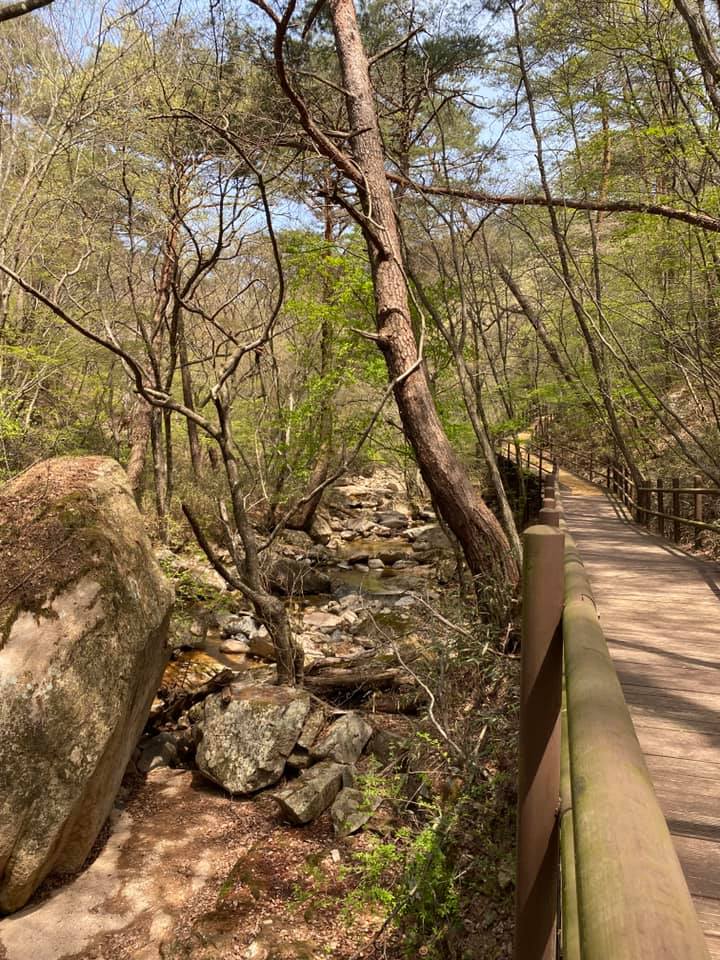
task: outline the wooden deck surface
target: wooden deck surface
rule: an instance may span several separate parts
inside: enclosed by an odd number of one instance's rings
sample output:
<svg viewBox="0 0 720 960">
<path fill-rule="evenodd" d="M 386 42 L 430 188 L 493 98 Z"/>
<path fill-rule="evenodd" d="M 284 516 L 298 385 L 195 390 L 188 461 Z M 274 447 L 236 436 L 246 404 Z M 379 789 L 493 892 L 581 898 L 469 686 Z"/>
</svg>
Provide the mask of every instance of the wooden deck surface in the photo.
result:
<svg viewBox="0 0 720 960">
<path fill-rule="evenodd" d="M 706 935 L 711 956 L 720 960 L 720 566 L 696 560 L 625 519 L 600 490 L 561 471 L 561 489 L 566 520 L 590 576 L 602 624 L 648 766 Z"/>
</svg>

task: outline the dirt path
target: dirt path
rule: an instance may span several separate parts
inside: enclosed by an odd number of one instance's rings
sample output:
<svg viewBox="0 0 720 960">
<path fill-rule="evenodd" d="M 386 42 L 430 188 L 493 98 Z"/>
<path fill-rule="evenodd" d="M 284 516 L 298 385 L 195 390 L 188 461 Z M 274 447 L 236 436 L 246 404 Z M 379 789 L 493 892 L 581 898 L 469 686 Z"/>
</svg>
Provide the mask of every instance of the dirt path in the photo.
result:
<svg viewBox="0 0 720 960">
<path fill-rule="evenodd" d="M 51 892 L 47 898 L 0 922 L 0 956 L 5 960 L 207 960 L 211 958 L 295 958 L 350 957 L 362 936 L 372 934 L 377 919 L 354 920 L 352 928 L 340 917 L 341 902 L 313 913 L 311 925 L 306 920 L 314 893 L 332 889 L 342 894 L 342 875 L 363 838 L 335 841 L 327 817 L 302 830 L 279 823 L 272 800 L 262 798 L 251 801 L 234 801 L 190 771 L 164 769 L 153 770 L 124 810 L 116 810 L 110 837 L 94 863 L 72 882 Z"/>
</svg>

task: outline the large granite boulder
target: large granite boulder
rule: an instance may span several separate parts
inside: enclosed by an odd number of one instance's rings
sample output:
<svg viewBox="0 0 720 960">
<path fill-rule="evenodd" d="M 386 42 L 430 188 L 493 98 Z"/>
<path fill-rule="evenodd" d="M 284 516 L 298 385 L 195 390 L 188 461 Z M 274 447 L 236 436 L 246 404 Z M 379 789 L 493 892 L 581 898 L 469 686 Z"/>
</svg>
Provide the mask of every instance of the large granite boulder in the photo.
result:
<svg viewBox="0 0 720 960">
<path fill-rule="evenodd" d="M 0 811 L 0 912 L 20 909 L 48 874 L 74 871 L 82 865 L 110 811 L 124 771 L 142 731 L 167 659 L 166 639 L 173 592 L 157 564 L 124 472 L 116 461 L 102 457 L 60 458 L 37 464 L 0 489 Z"/>
<path fill-rule="evenodd" d="M 201 723 L 201 739 L 197 749 L 196 762 L 200 771 L 233 795 L 248 795 L 277 782 L 283 774 L 286 762 L 301 734 L 310 709 L 310 696 L 304 691 L 289 687 L 246 684 L 233 684 L 221 693 L 206 698 Z"/>
</svg>

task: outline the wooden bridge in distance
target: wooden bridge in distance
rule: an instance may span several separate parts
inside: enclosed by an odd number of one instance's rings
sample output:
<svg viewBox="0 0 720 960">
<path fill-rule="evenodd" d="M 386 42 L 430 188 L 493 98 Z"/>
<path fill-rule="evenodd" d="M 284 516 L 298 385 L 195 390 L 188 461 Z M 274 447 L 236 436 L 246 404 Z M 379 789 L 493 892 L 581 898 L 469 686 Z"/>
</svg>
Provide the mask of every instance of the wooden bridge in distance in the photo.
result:
<svg viewBox="0 0 720 960">
<path fill-rule="evenodd" d="M 571 835 L 563 850 L 562 956 L 570 960 L 602 957 L 613 943 L 614 957 L 672 960 L 720 957 L 720 566 L 692 556 L 630 520 L 621 503 L 598 486 L 562 469 L 552 478 L 562 521 L 588 587 L 569 585 L 568 550 L 565 546 L 565 614 L 560 614 L 565 647 L 564 681 L 569 681 L 568 600 L 593 600 L 605 640 L 626 706 L 628 736 L 639 743 L 652 784 L 647 794 L 634 795 L 635 763 L 631 761 L 623 773 L 621 760 L 627 742 L 600 743 L 604 731 L 596 729 L 584 741 L 583 754 L 592 760 L 596 744 L 609 756 L 618 748 L 618 782 L 615 789 L 619 832 L 625 815 L 635 818 L 629 832 L 643 828 L 643 810 L 625 810 L 623 804 L 661 807 L 685 878 L 687 906 L 678 919 L 669 908 L 663 930 L 664 909 L 674 901 L 673 886 L 679 879 L 650 878 L 659 890 L 657 903 L 643 903 L 641 897 L 627 908 L 608 906 L 607 917 L 596 917 L 607 908 L 595 887 L 618 876 L 598 868 L 592 881 L 573 872 L 585 872 L 594 835 L 579 841 L 567 769 L 568 727 L 563 725 L 562 830 Z M 531 936 L 523 944 L 520 871 L 516 960 L 554 957 L 556 947 L 551 936 L 545 945 Z M 586 695 L 593 677 L 588 667 L 586 680 L 574 680 L 577 704 Z M 634 858 L 636 848 L 619 846 L 608 859 Z M 661 875 L 673 851 L 662 851 L 653 867 Z M 608 707 L 608 738 L 612 738 L 617 703 Z M 524 788 L 521 757 L 521 820 L 524 798 L 536 785 Z M 576 809 L 578 782 L 585 791 L 583 775 L 576 773 L 573 789 Z M 585 798 L 585 834 L 594 831 Z M 536 907 L 530 906 L 527 921 L 538 927 Z M 552 511 L 554 492 L 546 489 L 545 507 Z M 632 878 L 631 862 L 621 869 L 625 878 Z M 613 889 L 611 899 L 620 902 L 626 894 Z M 699 922 L 705 942 L 691 930 Z M 652 845 L 646 842 L 644 854 L 652 858 Z M 541 761 L 530 761 L 534 777 Z M 586 916 L 589 902 L 593 904 L 593 920 Z M 572 723 L 573 704 L 568 697 L 568 714 Z M 519 858 L 524 859 L 521 826 Z M 626 899 L 636 894 L 630 881 Z M 611 835 L 613 813 L 605 826 Z M 637 928 L 623 933 L 624 923 Z M 597 806 L 600 819 L 608 813 Z M 537 841 L 525 841 L 526 851 Z M 648 879 L 638 877 L 638 889 Z M 614 793 L 611 784 L 604 797 Z"/>
</svg>

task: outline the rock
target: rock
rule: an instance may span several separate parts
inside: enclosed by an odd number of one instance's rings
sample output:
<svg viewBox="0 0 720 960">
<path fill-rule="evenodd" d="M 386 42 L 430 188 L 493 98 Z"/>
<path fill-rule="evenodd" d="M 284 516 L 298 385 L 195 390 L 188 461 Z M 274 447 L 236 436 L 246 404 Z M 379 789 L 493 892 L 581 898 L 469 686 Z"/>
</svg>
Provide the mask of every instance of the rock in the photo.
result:
<svg viewBox="0 0 720 960">
<path fill-rule="evenodd" d="M 156 561 L 125 475 L 117 461 L 102 457 L 67 457 L 39 463 L 5 485 L 0 492 L 0 583 L 12 585 L 0 603 L 0 753 L 0 913 L 21 908 L 48 874 L 74 871 L 82 865 L 111 809 L 125 769 L 144 726 L 167 659 L 166 639 L 173 592 Z"/>
<path fill-rule="evenodd" d="M 329 593 L 331 589 L 330 579 L 323 573 L 313 568 L 308 562 L 289 558 L 280 558 L 273 562 L 267 574 L 270 587 L 276 592 L 286 596 L 295 595 L 313 595 L 323 593 Z"/>
<path fill-rule="evenodd" d="M 329 760 L 324 760 L 310 768 L 284 789 L 274 793 L 272 797 L 279 805 L 284 818 L 295 824 L 305 824 L 317 818 L 331 805 L 342 786 L 346 768 L 342 764 Z"/>
<path fill-rule="evenodd" d="M 247 646 L 249 652 L 252 656 L 274 662 L 276 659 L 276 652 L 275 647 L 266 630 L 264 634 L 259 631 L 254 634 L 249 638 Z"/>
<path fill-rule="evenodd" d="M 297 747 L 301 748 L 305 750 L 309 750 L 320 732 L 325 723 L 325 712 L 322 706 L 316 706 L 309 715 L 306 720 L 301 733 L 297 741 Z"/>
<path fill-rule="evenodd" d="M 412 546 L 414 551 L 448 551 L 452 549 L 452 545 L 439 524 L 427 524 L 427 525 L 415 528 L 408 531 L 408 535 L 412 540 Z"/>
<path fill-rule="evenodd" d="M 342 507 L 353 509 L 358 509 L 364 507 L 377 507 L 382 499 L 382 494 L 363 485 L 350 483 L 342 486 L 338 485 L 332 490 L 330 498 L 332 502 Z"/>
<path fill-rule="evenodd" d="M 219 647 L 219 652 L 221 653 L 237 655 L 242 654 L 247 654 L 251 651 L 247 640 L 234 638 L 230 638 L 222 642 Z"/>
<path fill-rule="evenodd" d="M 170 650 L 197 649 L 202 649 L 205 644 L 207 627 L 198 621 L 191 622 L 184 618 L 173 618 L 170 622 L 167 645 Z"/>
<path fill-rule="evenodd" d="M 322 658 L 325 654 L 319 645 L 326 639 L 324 635 L 320 635 L 304 632 L 295 632 L 295 639 L 299 647 L 301 647 L 305 655 L 305 664 L 311 663 L 314 660 Z"/>
<path fill-rule="evenodd" d="M 355 832 L 368 822 L 381 802 L 381 797 L 375 798 L 369 803 L 361 790 L 350 787 L 345 787 L 337 794 L 330 811 L 334 832 L 341 837 L 347 836 Z"/>
<path fill-rule="evenodd" d="M 251 636 L 258 629 L 258 625 L 253 617 L 248 614 L 243 616 L 233 616 L 224 622 L 221 627 L 221 633 L 223 637 L 235 637 L 241 635 L 247 637 Z"/>
<path fill-rule="evenodd" d="M 338 615 L 317 609 L 311 609 L 304 612 L 303 622 L 305 626 L 314 627 L 325 632 L 331 632 L 341 626 L 343 622 L 342 617 Z"/>
<path fill-rule="evenodd" d="M 400 512 L 394 511 L 389 511 L 384 513 L 380 513 L 375 516 L 375 522 L 392 530 L 403 530 L 407 528 L 409 524 L 409 520 L 408 516 Z"/>
<path fill-rule="evenodd" d="M 147 773 L 152 769 L 174 765 L 178 761 L 177 736 L 170 732 L 163 732 L 152 738 L 143 745 L 137 765 L 138 772 Z"/>
<path fill-rule="evenodd" d="M 350 593 L 341 598 L 338 602 L 338 607 L 342 610 L 351 610 L 355 612 L 365 608 L 367 605 L 367 600 L 363 595 L 356 593 Z"/>
<path fill-rule="evenodd" d="M 360 756 L 373 731 L 372 726 L 356 714 L 346 714 L 335 722 L 323 738 L 311 747 L 310 752 L 314 758 L 323 759 L 327 758 L 340 763 L 353 764 Z"/>
<path fill-rule="evenodd" d="M 305 770 L 311 765 L 312 761 L 308 753 L 307 752 L 296 747 L 288 757 L 286 762 L 288 767 L 298 770 Z"/>
<path fill-rule="evenodd" d="M 232 622 L 238 619 L 237 614 L 227 610 L 216 610 L 208 615 L 208 619 L 209 625 L 213 626 L 218 629 L 223 633 L 226 627 Z"/>
<path fill-rule="evenodd" d="M 379 760 L 382 764 L 386 765 L 392 762 L 397 762 L 408 750 L 408 742 L 405 736 L 380 728 L 374 731 L 367 745 L 367 752 Z"/>
<path fill-rule="evenodd" d="M 201 740 L 196 753 L 197 764 L 202 773 L 234 795 L 247 795 L 277 782 L 282 775 L 287 758 L 295 746 L 310 708 L 310 696 L 297 688 L 262 686 L 249 684 L 229 686 L 230 701 L 226 703 L 223 693 L 207 697 L 204 703 Z"/>
<path fill-rule="evenodd" d="M 281 541 L 298 549 L 306 551 L 313 546 L 313 541 L 311 536 L 303 530 L 295 530 L 287 528 L 281 533 Z"/>
<path fill-rule="evenodd" d="M 409 569 L 418 566 L 418 561 L 411 559 L 404 559 L 395 561 L 392 565 L 392 568 L 395 570 Z"/>
<path fill-rule="evenodd" d="M 382 569 L 386 566 L 383 560 L 378 557 L 369 559 L 368 564 L 369 569 Z"/>
<path fill-rule="evenodd" d="M 369 549 L 365 547 L 352 551 L 347 557 L 347 562 L 350 564 L 357 564 L 366 563 L 370 556 Z"/>
<path fill-rule="evenodd" d="M 316 513 L 313 519 L 310 530 L 310 535 L 313 540 L 321 544 L 326 545 L 330 542 L 334 531 L 340 528 L 333 525 L 333 521 L 331 521 L 323 515 Z"/>
<path fill-rule="evenodd" d="M 365 536 L 373 530 L 375 525 L 373 521 L 365 517 L 361 517 L 350 522 L 349 527 L 352 531 L 363 536 Z"/>
<path fill-rule="evenodd" d="M 170 570 L 172 574 L 182 578 L 186 582 L 191 580 L 190 587 L 194 594 L 203 595 L 208 599 L 227 589 L 227 585 L 222 577 L 212 568 L 204 557 L 174 554 L 171 550 L 165 548 L 158 551 L 156 556 L 164 568 Z"/>
<path fill-rule="evenodd" d="M 377 557 L 382 560 L 385 565 L 393 565 L 399 561 L 407 560 L 410 555 L 407 545 L 394 547 L 389 545 L 378 550 Z"/>
<path fill-rule="evenodd" d="M 416 605 L 418 601 L 412 596 L 408 595 L 404 595 L 399 598 L 394 604 L 396 608 L 405 608 L 410 607 Z"/>
</svg>

